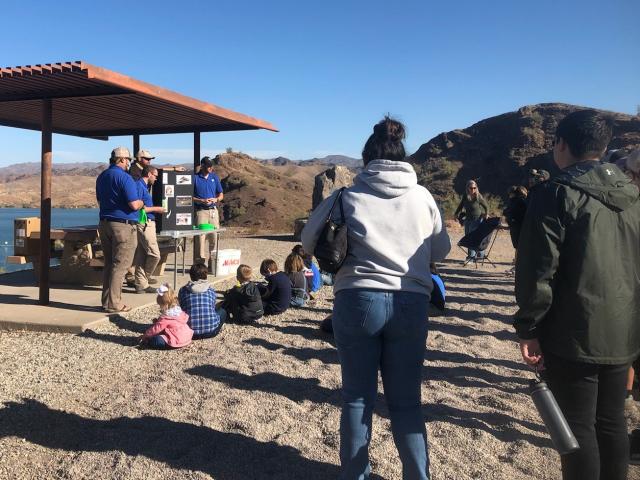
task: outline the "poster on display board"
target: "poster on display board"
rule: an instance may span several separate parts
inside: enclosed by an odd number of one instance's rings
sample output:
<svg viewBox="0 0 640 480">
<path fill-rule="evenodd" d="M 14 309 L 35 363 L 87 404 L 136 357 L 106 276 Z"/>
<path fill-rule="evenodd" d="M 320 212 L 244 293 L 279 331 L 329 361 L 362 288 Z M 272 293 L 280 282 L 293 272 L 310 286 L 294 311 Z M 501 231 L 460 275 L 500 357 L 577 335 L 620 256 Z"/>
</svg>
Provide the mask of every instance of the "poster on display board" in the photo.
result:
<svg viewBox="0 0 640 480">
<path fill-rule="evenodd" d="M 176 172 L 172 170 L 166 171 L 159 170 L 158 179 L 152 189 L 153 205 L 161 205 L 165 211 L 162 215 L 156 215 L 156 227 L 158 232 L 162 231 L 191 230 L 194 224 L 193 185 L 191 173 L 181 172 Z"/>
</svg>

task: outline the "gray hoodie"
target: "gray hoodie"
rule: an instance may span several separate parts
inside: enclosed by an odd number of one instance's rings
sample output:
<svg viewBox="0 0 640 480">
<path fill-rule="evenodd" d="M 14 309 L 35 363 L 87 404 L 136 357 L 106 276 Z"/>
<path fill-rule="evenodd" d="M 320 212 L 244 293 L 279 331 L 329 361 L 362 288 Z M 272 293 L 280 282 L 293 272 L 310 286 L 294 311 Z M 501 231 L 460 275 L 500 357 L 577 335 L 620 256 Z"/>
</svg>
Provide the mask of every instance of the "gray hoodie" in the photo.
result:
<svg viewBox="0 0 640 480">
<path fill-rule="evenodd" d="M 334 291 L 350 288 L 409 291 L 429 295 L 433 287 L 428 263 L 443 260 L 451 249 L 450 241 L 435 201 L 427 189 L 417 184 L 417 179 L 414 169 L 409 163 L 389 160 L 373 160 L 355 177 L 353 186 L 345 190 L 342 198 L 348 231 L 348 255 L 335 280 Z M 305 251 L 313 252 L 317 239 L 323 228 L 337 192 L 335 192 L 314 210 L 302 233 L 302 241 Z M 333 218 L 339 220 L 341 216 L 337 205 L 333 213 Z"/>
</svg>

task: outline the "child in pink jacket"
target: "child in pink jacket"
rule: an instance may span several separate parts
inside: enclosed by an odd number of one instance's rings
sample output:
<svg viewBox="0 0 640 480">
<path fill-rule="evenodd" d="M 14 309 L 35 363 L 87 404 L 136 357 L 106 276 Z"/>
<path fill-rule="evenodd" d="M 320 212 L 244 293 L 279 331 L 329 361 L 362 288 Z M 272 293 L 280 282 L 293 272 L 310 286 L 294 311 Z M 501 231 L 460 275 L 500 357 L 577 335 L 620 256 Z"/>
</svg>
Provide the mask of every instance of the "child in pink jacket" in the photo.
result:
<svg viewBox="0 0 640 480">
<path fill-rule="evenodd" d="M 163 284 L 157 290 L 157 302 L 160 308 L 161 316 L 154 320 L 154 324 L 148 329 L 140 339 L 140 343 L 156 348 L 178 348 L 183 347 L 191 343 L 193 334 L 193 330 L 188 326 L 187 322 L 189 317 L 179 306 L 177 297 L 174 292 L 167 284 Z"/>
</svg>

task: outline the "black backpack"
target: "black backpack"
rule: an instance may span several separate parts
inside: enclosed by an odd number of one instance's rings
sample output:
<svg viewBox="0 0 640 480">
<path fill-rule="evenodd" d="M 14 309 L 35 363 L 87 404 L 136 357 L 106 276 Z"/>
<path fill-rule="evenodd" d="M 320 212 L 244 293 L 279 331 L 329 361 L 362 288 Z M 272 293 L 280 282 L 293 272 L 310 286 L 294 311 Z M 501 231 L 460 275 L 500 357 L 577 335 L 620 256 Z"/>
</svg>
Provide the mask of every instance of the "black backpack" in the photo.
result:
<svg viewBox="0 0 640 480">
<path fill-rule="evenodd" d="M 323 228 L 317 240 L 313 255 L 317 258 L 321 270 L 330 273 L 336 273 L 342 265 L 347 254 L 348 247 L 347 236 L 347 226 L 345 220 L 342 202 L 342 194 L 345 188 L 344 186 L 339 191 L 328 215 Z M 333 221 L 332 216 L 336 203 L 340 206 L 340 223 Z"/>
</svg>

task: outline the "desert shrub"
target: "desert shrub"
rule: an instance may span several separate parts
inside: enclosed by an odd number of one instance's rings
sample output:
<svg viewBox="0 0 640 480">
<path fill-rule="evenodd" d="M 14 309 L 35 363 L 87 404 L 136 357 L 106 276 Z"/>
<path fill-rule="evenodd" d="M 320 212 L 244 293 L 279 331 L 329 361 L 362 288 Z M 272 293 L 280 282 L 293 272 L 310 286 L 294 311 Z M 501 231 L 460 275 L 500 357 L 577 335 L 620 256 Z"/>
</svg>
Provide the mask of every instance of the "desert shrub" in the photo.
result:
<svg viewBox="0 0 640 480">
<path fill-rule="evenodd" d="M 490 194 L 483 194 L 484 197 L 487 202 L 489 207 L 489 211 L 488 216 L 500 216 L 504 207 L 502 198 L 496 195 Z"/>
<path fill-rule="evenodd" d="M 542 124 L 544 120 L 544 119 L 543 115 L 536 111 L 531 114 L 531 118 L 534 122 L 538 124 Z"/>
<path fill-rule="evenodd" d="M 231 220 L 231 219 L 239 217 L 246 214 L 247 210 L 245 206 L 241 205 L 225 205 L 224 212 L 225 219 Z"/>
<path fill-rule="evenodd" d="M 454 191 L 452 189 L 444 198 L 440 203 L 440 207 L 442 212 L 445 219 L 455 219 L 454 213 L 456 209 L 460 202 L 461 196 Z"/>
<path fill-rule="evenodd" d="M 246 180 L 234 175 L 230 175 L 221 181 L 223 189 L 226 192 L 232 191 L 243 187 L 247 185 Z"/>
</svg>

